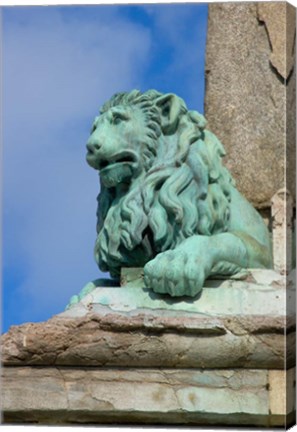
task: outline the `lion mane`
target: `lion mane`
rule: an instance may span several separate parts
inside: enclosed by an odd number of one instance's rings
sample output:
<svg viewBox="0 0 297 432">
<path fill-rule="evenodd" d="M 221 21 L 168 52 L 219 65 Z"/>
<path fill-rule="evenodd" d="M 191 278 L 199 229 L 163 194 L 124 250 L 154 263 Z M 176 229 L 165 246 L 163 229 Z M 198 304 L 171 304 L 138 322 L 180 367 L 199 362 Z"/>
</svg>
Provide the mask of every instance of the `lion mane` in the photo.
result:
<svg viewBox="0 0 297 432">
<path fill-rule="evenodd" d="M 95 246 L 95 258 L 101 270 L 110 272 L 111 276 L 118 277 L 121 267 L 141 267 L 158 253 L 174 248 L 184 240 L 197 234 L 209 236 L 222 232 L 228 231 L 230 213 L 231 187 L 234 183 L 230 173 L 222 164 L 222 157 L 226 154 L 223 146 L 216 136 L 206 129 L 206 119 L 196 111 L 188 110 L 184 101 L 178 97 L 179 113 L 178 120 L 172 129 L 162 127 L 160 110 L 156 102 L 163 94 L 153 90 L 142 93 L 134 89 L 131 93 L 117 93 L 101 109 L 101 114 L 116 106 L 139 107 L 145 116 L 146 126 L 137 138 L 141 146 L 140 155 L 145 174 L 141 179 L 134 179 L 123 196 L 117 197 L 114 188 L 106 188 L 101 181 L 101 190 L 98 197 L 97 224 L 97 238 Z"/>
</svg>

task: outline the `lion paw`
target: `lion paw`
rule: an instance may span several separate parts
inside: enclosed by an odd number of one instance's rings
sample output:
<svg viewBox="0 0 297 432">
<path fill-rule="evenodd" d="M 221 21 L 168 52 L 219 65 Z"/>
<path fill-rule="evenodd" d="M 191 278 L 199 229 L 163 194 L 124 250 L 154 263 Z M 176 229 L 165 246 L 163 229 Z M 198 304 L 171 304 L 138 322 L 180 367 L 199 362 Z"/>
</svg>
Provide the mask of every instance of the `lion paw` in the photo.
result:
<svg viewBox="0 0 297 432">
<path fill-rule="evenodd" d="M 207 276 L 206 266 L 198 259 L 188 255 L 185 251 L 179 250 L 171 250 L 159 254 L 151 261 L 146 264 L 144 268 L 144 281 L 147 288 L 151 288 L 155 293 L 168 294 L 174 297 L 184 295 L 193 297 L 197 295 L 202 289 L 204 281 Z"/>
</svg>

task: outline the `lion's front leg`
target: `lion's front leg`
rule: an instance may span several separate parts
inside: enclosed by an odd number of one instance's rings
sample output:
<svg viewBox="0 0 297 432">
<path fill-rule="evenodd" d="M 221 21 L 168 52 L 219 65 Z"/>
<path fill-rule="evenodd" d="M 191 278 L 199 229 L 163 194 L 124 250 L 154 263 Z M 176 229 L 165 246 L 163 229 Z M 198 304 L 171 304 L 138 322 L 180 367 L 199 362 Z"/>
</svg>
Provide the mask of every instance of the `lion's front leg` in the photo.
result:
<svg viewBox="0 0 297 432">
<path fill-rule="evenodd" d="M 210 274 L 213 263 L 211 252 L 208 246 L 208 237 L 196 236 L 195 241 L 195 251 L 191 250 L 193 245 L 190 245 L 189 239 L 175 249 L 158 254 L 154 259 L 146 264 L 144 268 L 144 277 L 145 285 L 156 293 L 169 294 L 174 297 L 186 295 L 193 297 L 197 295 L 201 290 L 205 280 Z"/>
<path fill-rule="evenodd" d="M 172 296 L 181 296 L 185 295 L 193 297 L 197 295 L 202 289 L 205 279 L 212 275 L 217 274 L 227 275 L 236 273 L 242 268 L 248 268 L 248 259 L 246 246 L 240 238 L 230 233 L 223 233 L 211 237 L 205 236 L 194 236 L 186 240 L 175 249 L 158 254 L 154 259 L 146 264 L 144 268 L 144 280 L 147 287 L 158 293 L 169 294 Z"/>
</svg>

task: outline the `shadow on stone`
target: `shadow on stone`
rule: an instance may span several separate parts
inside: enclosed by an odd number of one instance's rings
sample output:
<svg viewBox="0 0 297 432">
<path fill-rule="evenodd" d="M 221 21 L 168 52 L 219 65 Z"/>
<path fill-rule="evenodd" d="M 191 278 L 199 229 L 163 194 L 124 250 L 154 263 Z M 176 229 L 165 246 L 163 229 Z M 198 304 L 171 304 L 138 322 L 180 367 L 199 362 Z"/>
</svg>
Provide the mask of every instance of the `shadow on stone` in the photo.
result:
<svg viewBox="0 0 297 432">
<path fill-rule="evenodd" d="M 185 296 L 176 297 L 172 297 L 168 294 L 158 294 L 152 291 L 152 289 L 147 288 L 143 288 L 143 291 L 147 293 L 151 300 L 158 300 L 163 301 L 169 305 L 174 305 L 183 302 L 190 304 L 200 299 L 202 295 L 202 291 L 196 296 L 195 297 Z"/>
</svg>

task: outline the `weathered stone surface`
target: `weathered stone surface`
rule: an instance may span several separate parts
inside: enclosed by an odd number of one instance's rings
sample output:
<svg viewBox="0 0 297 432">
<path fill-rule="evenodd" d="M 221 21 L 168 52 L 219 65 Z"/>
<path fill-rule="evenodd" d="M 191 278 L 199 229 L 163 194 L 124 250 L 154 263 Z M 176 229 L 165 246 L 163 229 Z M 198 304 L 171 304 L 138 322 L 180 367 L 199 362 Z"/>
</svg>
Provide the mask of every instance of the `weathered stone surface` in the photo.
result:
<svg viewBox="0 0 297 432">
<path fill-rule="evenodd" d="M 128 313 L 137 310 L 154 310 L 181 311 L 201 314 L 212 317 L 219 316 L 247 316 L 251 315 L 279 316 L 280 306 L 285 304 L 287 298 L 294 295 L 293 281 L 289 281 L 286 276 L 272 270 L 256 269 L 251 269 L 247 272 L 237 274 L 233 279 L 207 280 L 201 294 L 195 298 L 184 297 L 175 299 L 168 295 L 159 295 L 144 287 L 141 268 L 139 279 L 134 279 L 124 287 L 104 288 L 97 288 L 83 298 L 79 304 L 66 311 L 62 316 L 82 316 L 88 311 L 101 312 L 101 306 L 106 306 L 112 311 L 124 312 Z M 285 287 L 289 289 L 286 292 Z"/>
<path fill-rule="evenodd" d="M 287 79 L 292 71 L 294 67 L 295 58 L 294 54 L 295 36 L 295 31 L 296 21 L 294 8 L 288 4 L 277 2 L 268 3 L 257 3 L 258 17 L 259 21 L 264 23 L 271 46 L 270 62 L 283 79 Z"/>
<path fill-rule="evenodd" d="M 185 331 L 181 334 L 177 324 L 174 329 L 174 321 L 156 319 L 155 324 L 153 316 L 149 318 L 139 315 L 133 318 L 125 318 L 114 314 L 102 319 L 95 315 L 72 319 L 64 319 L 54 318 L 46 323 L 30 324 L 12 328 L 2 341 L 3 347 L 2 360 L 5 365 L 19 365 L 23 364 L 36 365 L 118 366 L 145 367 L 236 367 L 283 368 L 285 364 L 284 341 L 284 323 L 281 319 L 269 320 L 262 317 L 256 317 L 252 320 L 237 320 L 215 321 L 211 324 L 205 320 L 188 321 L 183 324 Z M 287 364 L 294 364 L 295 338 L 290 328 L 287 337 L 288 349 Z M 189 325 L 190 331 L 186 331 Z"/>
<path fill-rule="evenodd" d="M 272 198 L 271 203 L 272 229 L 273 241 L 273 253 L 274 269 L 281 273 L 288 273 L 292 268 L 292 263 L 294 266 L 294 255 L 293 250 L 294 246 L 293 235 L 293 201 L 291 196 L 286 189 L 282 189 L 275 194 Z"/>
<path fill-rule="evenodd" d="M 286 415 L 291 412 L 295 410 L 295 383 L 296 369 L 289 369 L 288 371 L 270 370 L 268 374 L 269 386 L 270 391 L 269 395 L 270 401 L 270 409 L 272 414 L 282 415 Z"/>
<path fill-rule="evenodd" d="M 4 421 L 13 423 L 36 422 L 45 424 L 106 423 L 159 423 L 166 424 L 283 426 L 294 421 L 294 407 L 293 372 L 284 375 L 283 369 L 295 365 L 295 315 L 286 316 L 285 301 L 294 285 L 286 276 L 268 270 L 252 270 L 238 276 L 238 280 L 210 281 L 203 291 L 207 300 L 188 310 L 188 302 L 171 302 L 164 297 L 148 302 L 148 290 L 141 288 L 142 269 L 134 269 L 131 277 L 123 271 L 123 282 L 127 285 L 120 288 L 97 288 L 74 307 L 44 323 L 30 323 L 13 327 L 1 338 L 3 387 L 2 408 Z"/>
<path fill-rule="evenodd" d="M 131 282 L 132 286 L 117 288 L 98 288 L 87 296 L 76 306 L 44 323 L 28 324 L 12 327 L 8 333 L 2 336 L 2 360 L 5 365 L 54 365 L 75 366 L 185 367 L 196 368 L 238 367 L 283 369 L 287 360 L 287 367 L 294 364 L 295 354 L 295 315 L 286 316 L 286 296 L 290 295 L 290 288 L 285 289 L 286 278 L 272 271 L 266 270 L 253 270 L 242 280 L 209 281 L 209 286 L 204 288 L 202 296 L 194 305 L 183 302 L 175 302 L 162 298 L 148 301 L 149 290 L 134 287 L 135 279 Z M 285 330 L 287 334 L 287 352 L 285 352 Z"/>
<path fill-rule="evenodd" d="M 208 34 L 206 62 L 206 89 L 205 112 L 209 128 L 222 140 L 227 152 L 226 163 L 236 180 L 238 189 L 258 208 L 269 206 L 271 197 L 281 188 L 286 187 L 295 200 L 295 154 L 296 79 L 294 63 L 295 53 L 295 8 L 285 2 L 259 3 L 244 3 L 231 2 L 209 4 Z"/>
<path fill-rule="evenodd" d="M 279 414 L 279 410 L 271 417 L 271 399 L 269 385 L 269 373 L 265 370 L 204 370 L 140 369 L 134 370 L 112 369 L 112 370 L 57 368 L 15 367 L 17 368 L 2 368 L 2 382 L 5 389 L 2 405 L 4 422 L 36 422 L 48 424 L 55 423 L 112 423 L 117 422 L 194 424 L 259 425 L 283 425 L 284 416 Z"/>
</svg>

